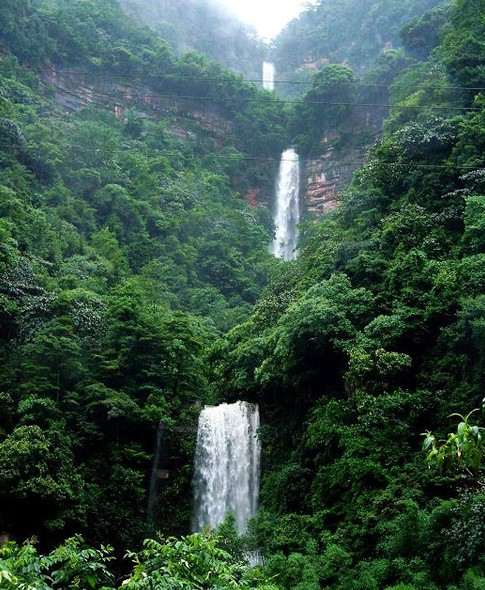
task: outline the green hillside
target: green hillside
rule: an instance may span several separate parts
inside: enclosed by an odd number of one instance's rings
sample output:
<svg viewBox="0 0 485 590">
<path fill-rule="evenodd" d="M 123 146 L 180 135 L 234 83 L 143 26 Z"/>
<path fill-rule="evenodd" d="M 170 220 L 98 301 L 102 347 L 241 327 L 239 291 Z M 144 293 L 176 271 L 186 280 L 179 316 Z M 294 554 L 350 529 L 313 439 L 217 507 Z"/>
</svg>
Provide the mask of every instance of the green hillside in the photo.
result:
<svg viewBox="0 0 485 590">
<path fill-rule="evenodd" d="M 433 14 L 450 4 L 442 0 L 381 0 L 344 0 L 337 2 L 330 0 L 319 0 L 309 6 L 299 17 L 290 22 L 274 41 L 272 56 L 279 78 L 293 82 L 297 87 L 284 85 L 281 88 L 289 95 L 301 93 L 302 88 L 297 85 L 310 80 L 313 73 L 327 63 L 335 63 L 348 65 L 354 69 L 359 76 L 372 69 L 381 55 L 393 50 L 400 50 L 403 45 L 403 27 L 407 27 L 425 14 Z M 432 42 L 433 36 L 425 34 L 425 44 Z"/>
<path fill-rule="evenodd" d="M 120 3 L 129 14 L 149 26 L 169 42 L 177 53 L 196 51 L 217 62 L 244 74 L 246 78 L 260 80 L 262 73 L 262 63 L 268 50 L 265 44 L 257 36 L 256 31 L 240 21 L 226 8 L 220 3 L 214 0 L 154 0 L 147 2 L 140 0 L 122 0 Z"/>
</svg>

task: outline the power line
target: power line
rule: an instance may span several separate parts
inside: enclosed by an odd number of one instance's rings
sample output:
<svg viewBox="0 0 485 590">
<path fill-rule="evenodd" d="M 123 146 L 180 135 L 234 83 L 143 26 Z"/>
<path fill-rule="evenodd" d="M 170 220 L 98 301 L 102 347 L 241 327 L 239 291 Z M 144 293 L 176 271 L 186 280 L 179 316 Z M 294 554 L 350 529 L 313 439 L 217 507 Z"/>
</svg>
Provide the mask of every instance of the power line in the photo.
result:
<svg viewBox="0 0 485 590">
<path fill-rule="evenodd" d="M 214 153 L 202 153 L 198 154 L 201 159 L 209 158 L 207 159 L 225 160 L 236 162 L 248 161 L 249 162 L 269 162 L 274 163 L 285 162 L 310 164 L 315 163 L 319 164 L 328 162 L 332 164 L 346 166 L 363 166 L 371 164 L 375 164 L 381 166 L 400 166 L 423 169 L 442 169 L 451 170 L 455 169 L 476 170 L 485 170 L 485 166 L 479 165 L 441 164 L 425 164 L 406 162 L 400 162 L 396 160 L 383 162 L 374 159 L 366 160 L 336 160 L 323 157 L 317 158 L 277 158 L 269 156 L 253 156 L 237 154 L 230 155 Z M 185 154 L 181 151 L 164 151 L 155 149 L 152 153 L 158 156 L 175 157 L 190 157 L 192 154 Z M 31 146 L 15 146 L 10 144 L 0 145 L 0 149 L 31 149 Z M 126 154 L 126 150 L 116 149 L 109 153 Z M 104 150 L 98 149 L 91 150 L 91 153 L 100 153 Z"/>
<path fill-rule="evenodd" d="M 178 99 L 193 100 L 216 101 L 252 102 L 285 103 L 292 102 L 308 104 L 317 104 L 341 106 L 354 106 L 395 108 L 393 107 L 421 109 L 429 107 L 425 105 L 399 105 L 368 103 L 362 103 L 319 101 L 291 101 L 276 99 L 254 99 L 220 98 L 205 96 L 150 95 L 143 94 L 140 98 L 180 100 Z M 387 165 L 391 166 L 402 165 L 414 168 L 464 169 L 473 170 L 483 170 L 483 166 L 472 166 L 453 164 L 448 165 L 428 164 L 418 164 L 398 162 L 384 162 L 374 161 L 377 165 Z M 230 156 L 211 153 L 213 154 L 201 154 L 201 157 L 243 161 L 269 161 L 273 162 L 280 161 L 273 157 L 249 156 L 238 157 L 238 155 Z M 352 166 L 363 166 L 373 161 L 358 161 L 331 160 L 332 164 Z M 116 100 L 113 96 L 93 90 L 93 97 L 103 100 Z M 438 107 L 433 107 L 440 110 L 468 110 L 477 111 L 475 107 Z M 15 146 L 11 144 L 5 145 L 0 144 L 0 148 L 7 149 L 32 149 L 28 146 Z M 321 163 L 326 159 L 322 157 L 313 159 L 300 159 L 299 162 L 310 163 Z M 185 155 L 179 151 L 170 153 L 157 151 L 157 154 L 180 157 Z M 62 88 L 64 93 L 80 100 L 86 98 Z M 94 103 L 87 103 L 93 106 L 107 106 Z M 286 159 L 282 161 L 294 162 L 295 160 Z M 122 153 L 122 150 L 113 150 L 118 153 Z M 47 71 L 52 72 L 52 70 L 43 70 Z"/>
<path fill-rule="evenodd" d="M 285 99 L 244 98 L 189 95 L 163 94 L 142 94 L 141 98 L 145 99 L 178 100 L 188 100 L 225 103 L 229 102 L 242 103 L 292 104 L 318 105 L 335 106 L 354 106 L 384 108 L 390 109 L 395 108 L 422 110 L 432 108 L 436 110 L 453 111 L 471 111 L 476 112 L 481 109 L 477 107 L 451 106 L 423 105 L 409 105 L 395 104 L 373 103 L 344 102 L 296 99 L 289 100 Z M 117 102 L 121 102 L 121 99 L 116 100 L 114 93 L 108 94 L 97 91 L 92 91 L 96 96 L 107 100 L 112 99 Z M 60 89 L 65 93 L 82 100 L 84 98 L 64 89 Z M 124 101 L 133 100 L 133 96 L 129 98 L 123 97 Z"/>
<path fill-rule="evenodd" d="M 279 99 L 245 98 L 221 97 L 220 98 L 207 96 L 149 95 L 144 95 L 145 98 L 155 99 L 196 100 L 218 102 L 252 102 L 274 104 L 303 104 L 335 106 L 356 106 L 369 107 L 392 108 L 429 109 L 430 105 L 411 105 L 391 104 L 369 103 L 347 102 L 339 102 L 329 101 L 294 99 L 291 100 Z M 478 107 L 439 106 L 438 106 L 432 105 L 435 108 L 441 110 L 461 110 L 478 111 Z"/>
<path fill-rule="evenodd" d="M 219 77 L 175 76 L 166 75 L 164 76 L 153 76 L 122 73 L 113 73 L 81 71 L 61 71 L 50 69 L 40 69 L 16 68 L 16 71 L 37 73 L 42 74 L 51 74 L 73 76 L 79 76 L 114 77 L 144 80 L 185 81 L 216 82 L 245 82 L 259 84 L 263 84 L 263 79 L 254 79 Z M 458 90 L 485 91 L 485 87 L 469 87 L 456 85 L 442 86 L 406 84 L 383 84 L 359 82 L 342 82 L 338 84 L 331 84 L 333 86 L 377 87 L 378 88 L 406 88 L 446 90 Z M 273 80 L 273 84 L 290 85 L 314 85 L 314 81 L 278 80 Z M 320 83 L 315 86 L 324 86 L 329 84 Z"/>
</svg>

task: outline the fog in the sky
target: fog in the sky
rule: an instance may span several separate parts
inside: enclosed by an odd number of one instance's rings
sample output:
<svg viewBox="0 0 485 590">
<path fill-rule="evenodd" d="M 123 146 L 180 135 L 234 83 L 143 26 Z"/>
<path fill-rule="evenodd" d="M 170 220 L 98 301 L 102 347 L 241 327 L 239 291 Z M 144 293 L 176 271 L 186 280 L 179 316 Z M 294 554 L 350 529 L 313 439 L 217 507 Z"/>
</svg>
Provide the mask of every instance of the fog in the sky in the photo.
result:
<svg viewBox="0 0 485 590">
<path fill-rule="evenodd" d="M 260 36 L 266 39 L 274 38 L 289 21 L 295 17 L 304 9 L 305 5 L 314 3 L 307 0 L 219 0 L 220 3 L 230 7 L 233 12 L 242 20 L 255 26 Z"/>
</svg>

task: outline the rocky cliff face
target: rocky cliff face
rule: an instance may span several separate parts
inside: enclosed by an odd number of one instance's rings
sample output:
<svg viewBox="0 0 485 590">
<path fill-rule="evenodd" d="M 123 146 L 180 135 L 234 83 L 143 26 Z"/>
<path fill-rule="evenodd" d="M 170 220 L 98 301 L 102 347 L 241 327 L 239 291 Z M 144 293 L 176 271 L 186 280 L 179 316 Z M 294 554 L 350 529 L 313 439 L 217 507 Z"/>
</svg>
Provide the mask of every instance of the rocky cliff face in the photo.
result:
<svg viewBox="0 0 485 590">
<path fill-rule="evenodd" d="M 42 79 L 47 91 L 59 106 L 67 112 L 72 112 L 88 106 L 110 109 L 118 119 L 124 121 L 128 111 L 134 112 L 142 118 L 161 119 L 170 121 L 164 131 L 182 142 L 189 141 L 197 141 L 199 145 L 206 145 L 208 150 L 222 150 L 227 143 L 227 138 L 233 131 L 233 124 L 218 105 L 209 101 L 199 102 L 171 95 L 169 91 L 155 91 L 148 86 L 113 76 L 74 72 L 66 68 L 53 67 L 46 69 L 42 75 Z M 259 183 L 248 187 L 241 179 L 241 169 L 233 178 L 234 189 L 241 192 L 243 197 L 252 208 L 263 207 L 271 208 L 274 182 L 273 178 L 277 163 L 268 159 L 266 176 L 262 175 Z M 251 165 L 248 159 L 247 168 Z"/>
<path fill-rule="evenodd" d="M 195 107 L 189 101 L 155 92 L 147 86 L 132 84 L 123 80 L 119 81 L 114 77 L 75 73 L 67 69 L 50 68 L 43 73 L 43 81 L 53 94 L 57 103 L 67 111 L 74 111 L 87 106 L 95 106 L 111 109 L 117 118 L 122 120 L 128 110 L 136 110 L 143 117 L 157 118 L 166 117 L 172 122 L 165 128 L 167 132 L 182 141 L 198 139 L 203 135 L 217 147 L 222 147 L 225 136 L 232 131 L 231 122 L 224 118 L 216 105 L 204 104 L 204 110 Z M 337 205 L 337 194 L 347 186 L 351 179 L 353 172 L 361 166 L 362 154 L 354 149 L 344 154 L 337 153 L 330 140 L 320 158 L 308 161 L 302 168 L 303 204 L 303 213 L 318 215 L 325 213 Z M 271 207 L 271 199 L 267 189 L 257 186 L 252 186 L 245 193 L 243 197 L 252 208 L 263 207 Z"/>
<path fill-rule="evenodd" d="M 337 160 L 333 156 L 333 152 L 331 149 L 323 155 L 321 161 L 311 161 L 307 163 L 304 169 L 305 178 L 304 181 L 304 208 L 305 212 L 318 215 L 329 211 L 337 205 L 337 194 L 345 189 L 350 182 L 353 172 L 360 167 L 361 156 L 356 152 L 349 153 Z"/>
<path fill-rule="evenodd" d="M 208 103 L 203 110 L 196 107 L 188 101 L 162 92 L 155 92 L 145 85 L 136 85 L 108 76 L 99 76 L 88 73 L 81 74 L 72 72 L 66 69 L 50 68 L 43 73 L 43 81 L 54 95 L 55 101 L 67 111 L 74 111 L 86 106 L 95 106 L 111 109 L 118 119 L 122 119 L 124 114 L 130 109 L 138 110 L 142 116 L 156 118 L 169 116 L 172 121 L 166 131 L 183 140 L 196 136 L 188 123 L 193 122 L 202 130 L 221 143 L 225 135 L 231 131 L 231 124 L 227 119 L 223 118 L 217 106 Z"/>
<path fill-rule="evenodd" d="M 333 209 L 338 204 L 338 194 L 346 189 L 351 181 L 353 173 L 361 167 L 375 139 L 379 135 L 376 131 L 378 123 L 374 126 L 366 125 L 366 129 L 368 133 L 368 140 L 363 142 L 360 146 L 350 146 L 345 149 L 335 147 L 334 142 L 337 138 L 326 137 L 321 143 L 325 146 L 320 156 L 314 159 L 309 159 L 305 164 L 302 171 L 302 184 L 304 193 L 303 200 L 303 212 L 313 215 L 321 215 Z M 368 120 L 376 121 L 372 117 Z"/>
</svg>

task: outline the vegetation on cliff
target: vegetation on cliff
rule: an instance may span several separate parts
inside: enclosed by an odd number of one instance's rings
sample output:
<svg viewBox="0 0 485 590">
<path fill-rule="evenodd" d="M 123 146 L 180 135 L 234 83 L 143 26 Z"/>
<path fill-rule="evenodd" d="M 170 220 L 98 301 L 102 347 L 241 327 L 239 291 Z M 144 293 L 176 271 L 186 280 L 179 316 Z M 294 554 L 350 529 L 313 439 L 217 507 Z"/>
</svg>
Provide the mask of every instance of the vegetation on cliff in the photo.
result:
<svg viewBox="0 0 485 590">
<path fill-rule="evenodd" d="M 80 531 L 91 541 L 109 541 L 118 548 L 130 546 L 147 532 L 146 500 L 155 433 L 159 422 L 193 428 L 198 409 L 208 396 L 206 352 L 212 340 L 247 316 L 277 264 L 267 249 L 271 236 L 270 215 L 265 209 L 252 210 L 234 189 L 244 190 L 267 170 L 272 174 L 271 158 L 278 154 L 286 134 L 279 116 L 279 105 L 264 93 L 232 73 L 194 54 L 175 59 L 162 39 L 126 18 L 114 1 L 73 0 L 68 2 L 20 2 L 1 4 L 0 21 L 5 52 L 0 59 L 0 236 L 1 415 L 0 466 L 1 527 L 21 537 L 37 534 L 48 543 Z M 50 85 L 53 70 L 60 79 L 63 69 L 82 71 L 94 91 L 101 73 L 118 85 L 117 73 L 173 96 L 207 96 L 210 78 L 225 76 L 212 103 L 201 101 L 198 112 L 217 108 L 219 120 L 227 122 L 225 133 L 211 134 L 199 119 L 185 116 L 186 102 L 179 110 L 157 113 L 138 104 L 117 111 L 107 97 L 104 109 L 91 105 L 68 113 L 55 103 L 56 89 Z M 165 493 L 181 501 L 162 504 L 164 531 L 184 530 L 190 518 L 191 429 L 180 439 L 178 475 L 171 480 Z M 264 158 L 249 167 L 253 153 Z"/>
</svg>

